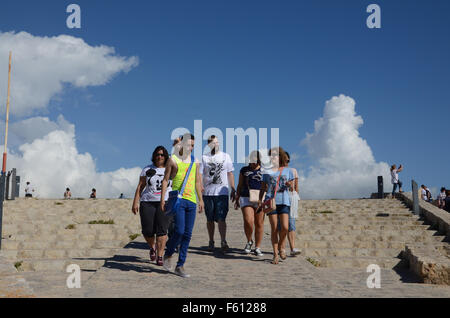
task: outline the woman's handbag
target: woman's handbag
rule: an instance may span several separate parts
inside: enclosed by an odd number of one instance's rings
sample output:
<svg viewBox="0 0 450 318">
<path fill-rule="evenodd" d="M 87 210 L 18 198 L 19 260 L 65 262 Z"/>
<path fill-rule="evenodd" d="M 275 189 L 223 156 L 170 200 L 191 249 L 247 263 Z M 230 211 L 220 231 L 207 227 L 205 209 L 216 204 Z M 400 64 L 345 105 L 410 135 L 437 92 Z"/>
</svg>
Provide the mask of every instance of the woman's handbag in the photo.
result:
<svg viewBox="0 0 450 318">
<path fill-rule="evenodd" d="M 183 196 L 184 191 L 193 165 L 194 163 L 194 158 L 195 157 L 191 156 L 191 163 L 187 171 L 181 188 L 180 191 L 176 190 L 172 191 L 169 192 L 169 197 L 167 202 L 165 215 L 168 216 L 172 216 L 176 214 L 180 205 L 181 200 Z"/>
<path fill-rule="evenodd" d="M 247 187 L 249 191 L 249 202 L 255 204 L 256 204 L 259 202 L 259 198 L 260 190 L 254 189 L 250 189 L 250 188 L 249 184 L 248 179 L 250 176 L 248 176 L 246 180 L 247 182 Z M 266 192 L 265 191 L 263 196 L 264 197 Z"/>
<path fill-rule="evenodd" d="M 280 172 L 280 174 L 278 177 L 275 189 L 273 198 L 271 198 L 263 202 L 262 210 L 264 213 L 268 213 L 272 212 L 276 210 L 276 202 L 275 200 L 282 172 L 283 172 L 284 167 L 283 167 Z"/>
</svg>

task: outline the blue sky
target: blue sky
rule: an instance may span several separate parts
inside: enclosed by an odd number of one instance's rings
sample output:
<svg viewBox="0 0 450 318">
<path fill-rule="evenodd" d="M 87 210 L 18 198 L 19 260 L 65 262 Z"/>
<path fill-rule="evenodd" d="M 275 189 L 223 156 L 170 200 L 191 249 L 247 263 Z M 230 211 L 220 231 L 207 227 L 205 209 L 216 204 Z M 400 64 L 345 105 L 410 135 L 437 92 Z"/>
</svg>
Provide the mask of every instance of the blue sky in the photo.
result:
<svg viewBox="0 0 450 318">
<path fill-rule="evenodd" d="M 91 46 L 106 45 L 114 48 L 119 56 L 137 56 L 140 64 L 125 74 L 118 74 L 106 85 L 79 89 L 67 85 L 62 93 L 52 100 L 46 110 L 36 111 L 34 115 L 46 116 L 55 121 L 59 114 L 75 126 L 77 148 L 80 153 L 88 152 L 96 159 L 97 171 L 112 171 L 122 167 L 145 166 L 154 147 L 160 144 L 170 146 L 170 132 L 179 125 L 193 130 L 194 119 L 202 119 L 204 127 L 232 128 L 243 127 L 280 127 L 280 144 L 290 152 L 298 154 L 297 166 L 306 170 L 315 163 L 300 142 L 308 133 L 314 132 L 314 121 L 323 115 L 325 101 L 342 93 L 356 100 L 356 113 L 365 120 L 358 133 L 368 143 L 377 162 L 402 163 L 406 166 L 402 177 L 408 187 L 412 177 L 432 187 L 449 186 L 450 173 L 445 163 L 450 154 L 446 141 L 450 132 L 450 104 L 446 93 L 449 89 L 450 51 L 449 1 L 363 1 L 359 0 L 331 1 L 143 1 L 139 0 L 121 1 L 18 1 L 4 3 L 0 12 L 0 31 L 25 31 L 35 36 L 57 36 L 63 34 L 81 38 Z M 65 22 L 68 15 L 65 10 L 70 3 L 77 3 L 82 9 L 82 30 L 68 29 Z M 382 29 L 368 29 L 366 25 L 366 7 L 376 2 L 382 9 Z M 6 88 L 2 87 L 0 93 L 2 104 Z"/>
</svg>

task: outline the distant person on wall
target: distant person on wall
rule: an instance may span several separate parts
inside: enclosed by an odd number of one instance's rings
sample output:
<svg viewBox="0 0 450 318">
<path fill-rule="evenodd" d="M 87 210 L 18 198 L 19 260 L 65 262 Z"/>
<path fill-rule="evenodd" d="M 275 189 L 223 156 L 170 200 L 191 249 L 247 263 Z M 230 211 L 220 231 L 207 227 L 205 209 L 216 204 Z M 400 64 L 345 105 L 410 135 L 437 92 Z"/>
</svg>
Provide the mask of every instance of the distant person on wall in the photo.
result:
<svg viewBox="0 0 450 318">
<path fill-rule="evenodd" d="M 90 198 L 95 199 L 96 199 L 96 190 L 97 189 L 93 188 L 91 194 L 90 193 Z"/>
<path fill-rule="evenodd" d="M 446 190 L 446 197 L 444 201 L 444 209 L 448 212 L 450 213 L 450 190 Z"/>
<path fill-rule="evenodd" d="M 442 187 L 441 190 L 436 199 L 437 201 L 437 206 L 442 209 L 445 207 L 445 200 L 447 196 L 446 192 L 446 188 L 444 187 Z"/>
<path fill-rule="evenodd" d="M 71 199 L 71 192 L 69 188 L 66 188 L 66 191 L 64 193 L 64 199 Z"/>
<path fill-rule="evenodd" d="M 123 193 L 121 193 L 119 197 L 119 199 L 124 199 L 125 198 Z"/>
<path fill-rule="evenodd" d="M 217 222 L 221 240 L 221 248 L 224 253 L 229 249 L 226 239 L 226 219 L 229 209 L 229 189 L 231 189 L 231 198 L 234 203 L 236 193 L 233 173 L 234 169 L 232 161 L 229 155 L 221 151 L 218 138 L 213 135 L 208 138 L 208 146 L 212 151 L 202 156 L 202 160 L 200 168 L 200 173 L 202 174 L 203 186 L 203 199 L 205 206 L 205 213 L 207 221 L 207 227 L 209 238 L 208 251 L 214 251 L 214 242 L 215 222 Z"/>
<path fill-rule="evenodd" d="M 30 182 L 28 182 L 26 183 L 25 192 L 25 196 L 26 198 L 30 198 L 34 195 L 32 195 L 35 190 L 34 189 L 31 185 Z"/>
<path fill-rule="evenodd" d="M 259 151 L 253 151 L 249 157 L 249 164 L 240 170 L 239 179 L 235 204 L 236 209 L 240 206 L 242 211 L 244 224 L 244 231 L 247 241 L 244 250 L 247 253 L 251 253 L 253 244 L 255 244 L 254 254 L 259 257 L 264 256 L 261 250 L 261 246 L 264 230 L 264 220 L 265 214 L 261 212 L 258 213 L 258 203 L 257 203 L 262 183 L 261 156 Z M 254 230 L 255 241 L 253 241 L 253 228 Z"/>
<path fill-rule="evenodd" d="M 425 185 L 421 185 L 421 197 L 424 201 L 428 202 L 432 202 L 432 196 L 430 190 Z"/>
<path fill-rule="evenodd" d="M 390 170 L 391 172 L 391 182 L 393 185 L 392 198 L 396 197 L 395 196 L 395 192 L 398 185 L 399 188 L 399 193 L 402 193 L 402 182 L 399 180 L 398 173 L 402 171 L 403 170 L 403 166 L 400 164 L 399 168 L 397 170 L 396 164 L 392 165 Z"/>
<path fill-rule="evenodd" d="M 139 212 L 141 223 L 142 233 L 150 248 L 149 257 L 152 262 L 156 260 L 156 265 L 163 266 L 163 256 L 166 245 L 168 229 L 171 217 L 166 216 L 160 205 L 162 188 L 162 182 L 165 172 L 165 166 L 169 157 L 168 152 L 164 146 L 157 146 L 152 155 L 152 164 L 144 167 L 140 175 L 139 183 L 136 190 L 133 202 L 132 211 L 135 215 Z M 170 179 L 165 194 L 164 201 L 167 201 L 171 187 Z M 156 247 L 155 244 L 155 235 L 156 237 Z"/>
</svg>

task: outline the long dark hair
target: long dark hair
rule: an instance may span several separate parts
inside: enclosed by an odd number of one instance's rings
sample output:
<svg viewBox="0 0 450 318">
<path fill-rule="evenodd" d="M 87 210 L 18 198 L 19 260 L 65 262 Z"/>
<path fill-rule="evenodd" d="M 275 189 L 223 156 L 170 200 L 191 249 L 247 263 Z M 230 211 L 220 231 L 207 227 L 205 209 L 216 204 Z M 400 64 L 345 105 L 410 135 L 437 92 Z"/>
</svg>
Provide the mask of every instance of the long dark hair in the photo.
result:
<svg viewBox="0 0 450 318">
<path fill-rule="evenodd" d="M 158 152 L 162 150 L 163 151 L 164 161 L 164 165 L 166 164 L 169 157 L 167 149 L 163 146 L 160 146 L 156 147 L 152 155 L 152 161 L 155 166 L 156 164 L 156 156 Z"/>
<path fill-rule="evenodd" d="M 261 156 L 259 151 L 257 150 L 255 150 L 251 152 L 249 156 L 249 163 L 248 165 L 250 168 L 250 164 L 255 162 L 251 162 L 251 158 L 255 156 L 256 155 L 257 162 L 256 160 L 257 165 L 261 166 Z"/>
<path fill-rule="evenodd" d="M 278 152 L 279 160 L 279 167 L 286 167 L 287 165 L 287 157 L 285 152 L 283 148 L 281 147 L 273 147 L 275 148 L 270 149 L 268 153 L 269 156 L 271 156 L 272 152 Z"/>
</svg>

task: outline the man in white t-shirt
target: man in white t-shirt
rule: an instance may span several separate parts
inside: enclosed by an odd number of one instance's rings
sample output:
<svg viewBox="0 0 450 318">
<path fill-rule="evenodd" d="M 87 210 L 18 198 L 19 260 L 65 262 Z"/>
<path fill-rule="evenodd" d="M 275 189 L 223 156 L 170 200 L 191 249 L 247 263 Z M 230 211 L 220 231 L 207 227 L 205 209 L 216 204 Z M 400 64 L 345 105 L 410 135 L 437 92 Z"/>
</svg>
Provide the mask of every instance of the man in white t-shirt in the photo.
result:
<svg viewBox="0 0 450 318">
<path fill-rule="evenodd" d="M 425 185 L 421 185 L 421 197 L 424 201 L 428 202 L 432 202 L 432 196 L 430 191 Z"/>
<path fill-rule="evenodd" d="M 26 183 L 25 192 L 25 197 L 32 197 L 32 193 L 35 191 L 31 185 L 30 182 L 28 182 Z"/>
<path fill-rule="evenodd" d="M 226 218 L 229 208 L 229 188 L 231 188 L 231 198 L 233 202 L 235 198 L 234 174 L 233 173 L 234 169 L 232 161 L 229 155 L 219 150 L 219 142 L 216 136 L 213 135 L 208 138 L 208 145 L 211 150 L 211 152 L 202 156 L 202 162 L 200 168 L 202 174 L 203 184 L 203 198 L 205 209 L 205 213 L 207 220 L 207 226 L 209 237 L 209 241 L 208 250 L 214 251 L 214 236 L 215 226 L 214 222 L 218 223 L 219 232 L 221 237 L 221 247 L 223 252 L 227 251 L 229 247 L 226 241 Z"/>
<path fill-rule="evenodd" d="M 402 182 L 399 180 L 398 173 L 402 171 L 403 170 L 403 166 L 400 164 L 398 170 L 395 164 L 391 166 L 391 182 L 393 185 L 392 198 L 394 198 L 397 185 L 399 188 L 399 192 L 402 193 Z"/>
</svg>

